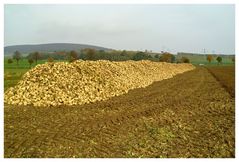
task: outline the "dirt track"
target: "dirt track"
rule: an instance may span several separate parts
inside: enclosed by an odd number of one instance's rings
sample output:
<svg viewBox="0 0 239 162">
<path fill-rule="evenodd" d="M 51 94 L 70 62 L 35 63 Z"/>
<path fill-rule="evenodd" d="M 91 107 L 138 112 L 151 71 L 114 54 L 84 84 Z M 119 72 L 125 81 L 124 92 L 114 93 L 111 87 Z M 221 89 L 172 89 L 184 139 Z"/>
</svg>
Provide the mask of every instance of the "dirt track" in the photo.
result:
<svg viewBox="0 0 239 162">
<path fill-rule="evenodd" d="M 157 82 L 146 88 L 132 90 L 128 94 L 113 98 L 107 101 L 73 107 L 42 108 L 28 107 L 13 107 L 5 104 L 4 115 L 4 156 L 7 157 L 235 157 L 235 100 L 230 95 L 208 71 L 204 68 L 196 68 L 198 69 L 178 75 L 170 79 Z"/>
</svg>

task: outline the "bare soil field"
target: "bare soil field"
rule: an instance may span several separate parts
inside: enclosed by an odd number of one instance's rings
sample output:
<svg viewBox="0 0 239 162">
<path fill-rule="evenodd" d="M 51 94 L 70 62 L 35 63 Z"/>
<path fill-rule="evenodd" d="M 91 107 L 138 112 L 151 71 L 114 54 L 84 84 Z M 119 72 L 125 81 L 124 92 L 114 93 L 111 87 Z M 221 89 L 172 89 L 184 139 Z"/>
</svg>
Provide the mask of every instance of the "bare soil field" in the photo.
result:
<svg viewBox="0 0 239 162">
<path fill-rule="evenodd" d="M 145 88 L 140 88 L 128 91 L 129 93 L 109 99 L 109 100 L 78 106 L 41 107 L 25 106 L 15 106 L 5 105 L 4 112 L 4 157 L 92 157 L 159 157 L 163 158 L 170 157 L 235 157 L 235 99 L 228 93 L 211 73 L 205 67 L 199 67 L 194 70 L 181 74 L 169 79 L 156 82 Z"/>
<path fill-rule="evenodd" d="M 233 98 L 235 95 L 235 66 L 214 66 L 212 67 L 208 67 L 208 69 L 211 73 L 222 85 L 231 95 Z"/>
</svg>

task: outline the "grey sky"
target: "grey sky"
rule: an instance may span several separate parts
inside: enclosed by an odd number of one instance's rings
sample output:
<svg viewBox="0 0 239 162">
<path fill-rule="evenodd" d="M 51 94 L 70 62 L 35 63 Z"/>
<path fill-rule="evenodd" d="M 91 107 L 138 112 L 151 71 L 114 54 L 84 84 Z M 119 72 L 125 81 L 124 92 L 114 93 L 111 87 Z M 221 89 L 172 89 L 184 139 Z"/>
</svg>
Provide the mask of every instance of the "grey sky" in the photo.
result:
<svg viewBox="0 0 239 162">
<path fill-rule="evenodd" d="M 162 50 L 167 50 L 174 53 L 182 51 L 187 52 L 203 52 L 204 47 L 207 52 L 225 53 L 230 54 L 235 52 L 235 9 L 234 5 L 146 5 L 98 5 L 93 5 L 5 5 L 5 21 L 4 25 L 5 39 L 4 45 L 32 44 L 53 43 L 78 43 L 102 46 L 115 49 L 138 50 L 152 50 L 158 52 Z"/>
</svg>

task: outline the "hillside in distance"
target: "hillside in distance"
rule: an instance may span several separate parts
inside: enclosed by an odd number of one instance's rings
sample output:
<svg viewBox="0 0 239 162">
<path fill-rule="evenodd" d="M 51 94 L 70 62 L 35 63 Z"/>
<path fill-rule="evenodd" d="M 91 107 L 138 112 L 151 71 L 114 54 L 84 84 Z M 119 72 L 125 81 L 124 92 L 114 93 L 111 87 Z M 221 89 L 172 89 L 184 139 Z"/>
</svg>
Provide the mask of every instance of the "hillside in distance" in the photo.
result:
<svg viewBox="0 0 239 162">
<path fill-rule="evenodd" d="M 52 43 L 48 44 L 43 44 L 25 45 L 18 45 L 8 46 L 4 47 L 4 56 L 11 55 L 17 50 L 21 53 L 26 54 L 26 53 L 30 53 L 35 51 L 42 52 L 46 52 L 63 51 L 72 51 L 70 50 L 80 51 L 81 49 L 90 48 L 97 50 L 104 50 L 106 51 L 113 50 L 108 48 L 103 47 L 90 45 L 82 44 L 63 43 L 62 43 Z"/>
</svg>

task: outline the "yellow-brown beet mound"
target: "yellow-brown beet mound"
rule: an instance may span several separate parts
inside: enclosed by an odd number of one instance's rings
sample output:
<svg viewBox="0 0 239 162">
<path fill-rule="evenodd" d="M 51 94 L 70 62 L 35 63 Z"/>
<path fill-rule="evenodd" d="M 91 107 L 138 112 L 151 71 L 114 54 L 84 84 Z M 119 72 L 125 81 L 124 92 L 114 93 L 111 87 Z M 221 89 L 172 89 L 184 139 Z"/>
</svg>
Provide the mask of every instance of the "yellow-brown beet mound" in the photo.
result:
<svg viewBox="0 0 239 162">
<path fill-rule="evenodd" d="M 21 105 L 48 106 L 67 105 L 78 105 L 103 100 L 126 93 L 131 89 L 145 87 L 151 84 L 155 81 L 159 81 L 165 79 L 170 78 L 177 74 L 192 70 L 196 67 L 190 64 L 179 64 L 163 63 L 147 61 L 133 61 L 115 62 L 99 60 L 100 61 L 85 61 L 79 60 L 72 63 L 58 62 L 60 63 L 47 63 L 37 66 L 26 73 L 16 86 L 7 90 L 4 97 L 4 102 L 8 104 Z"/>
</svg>

